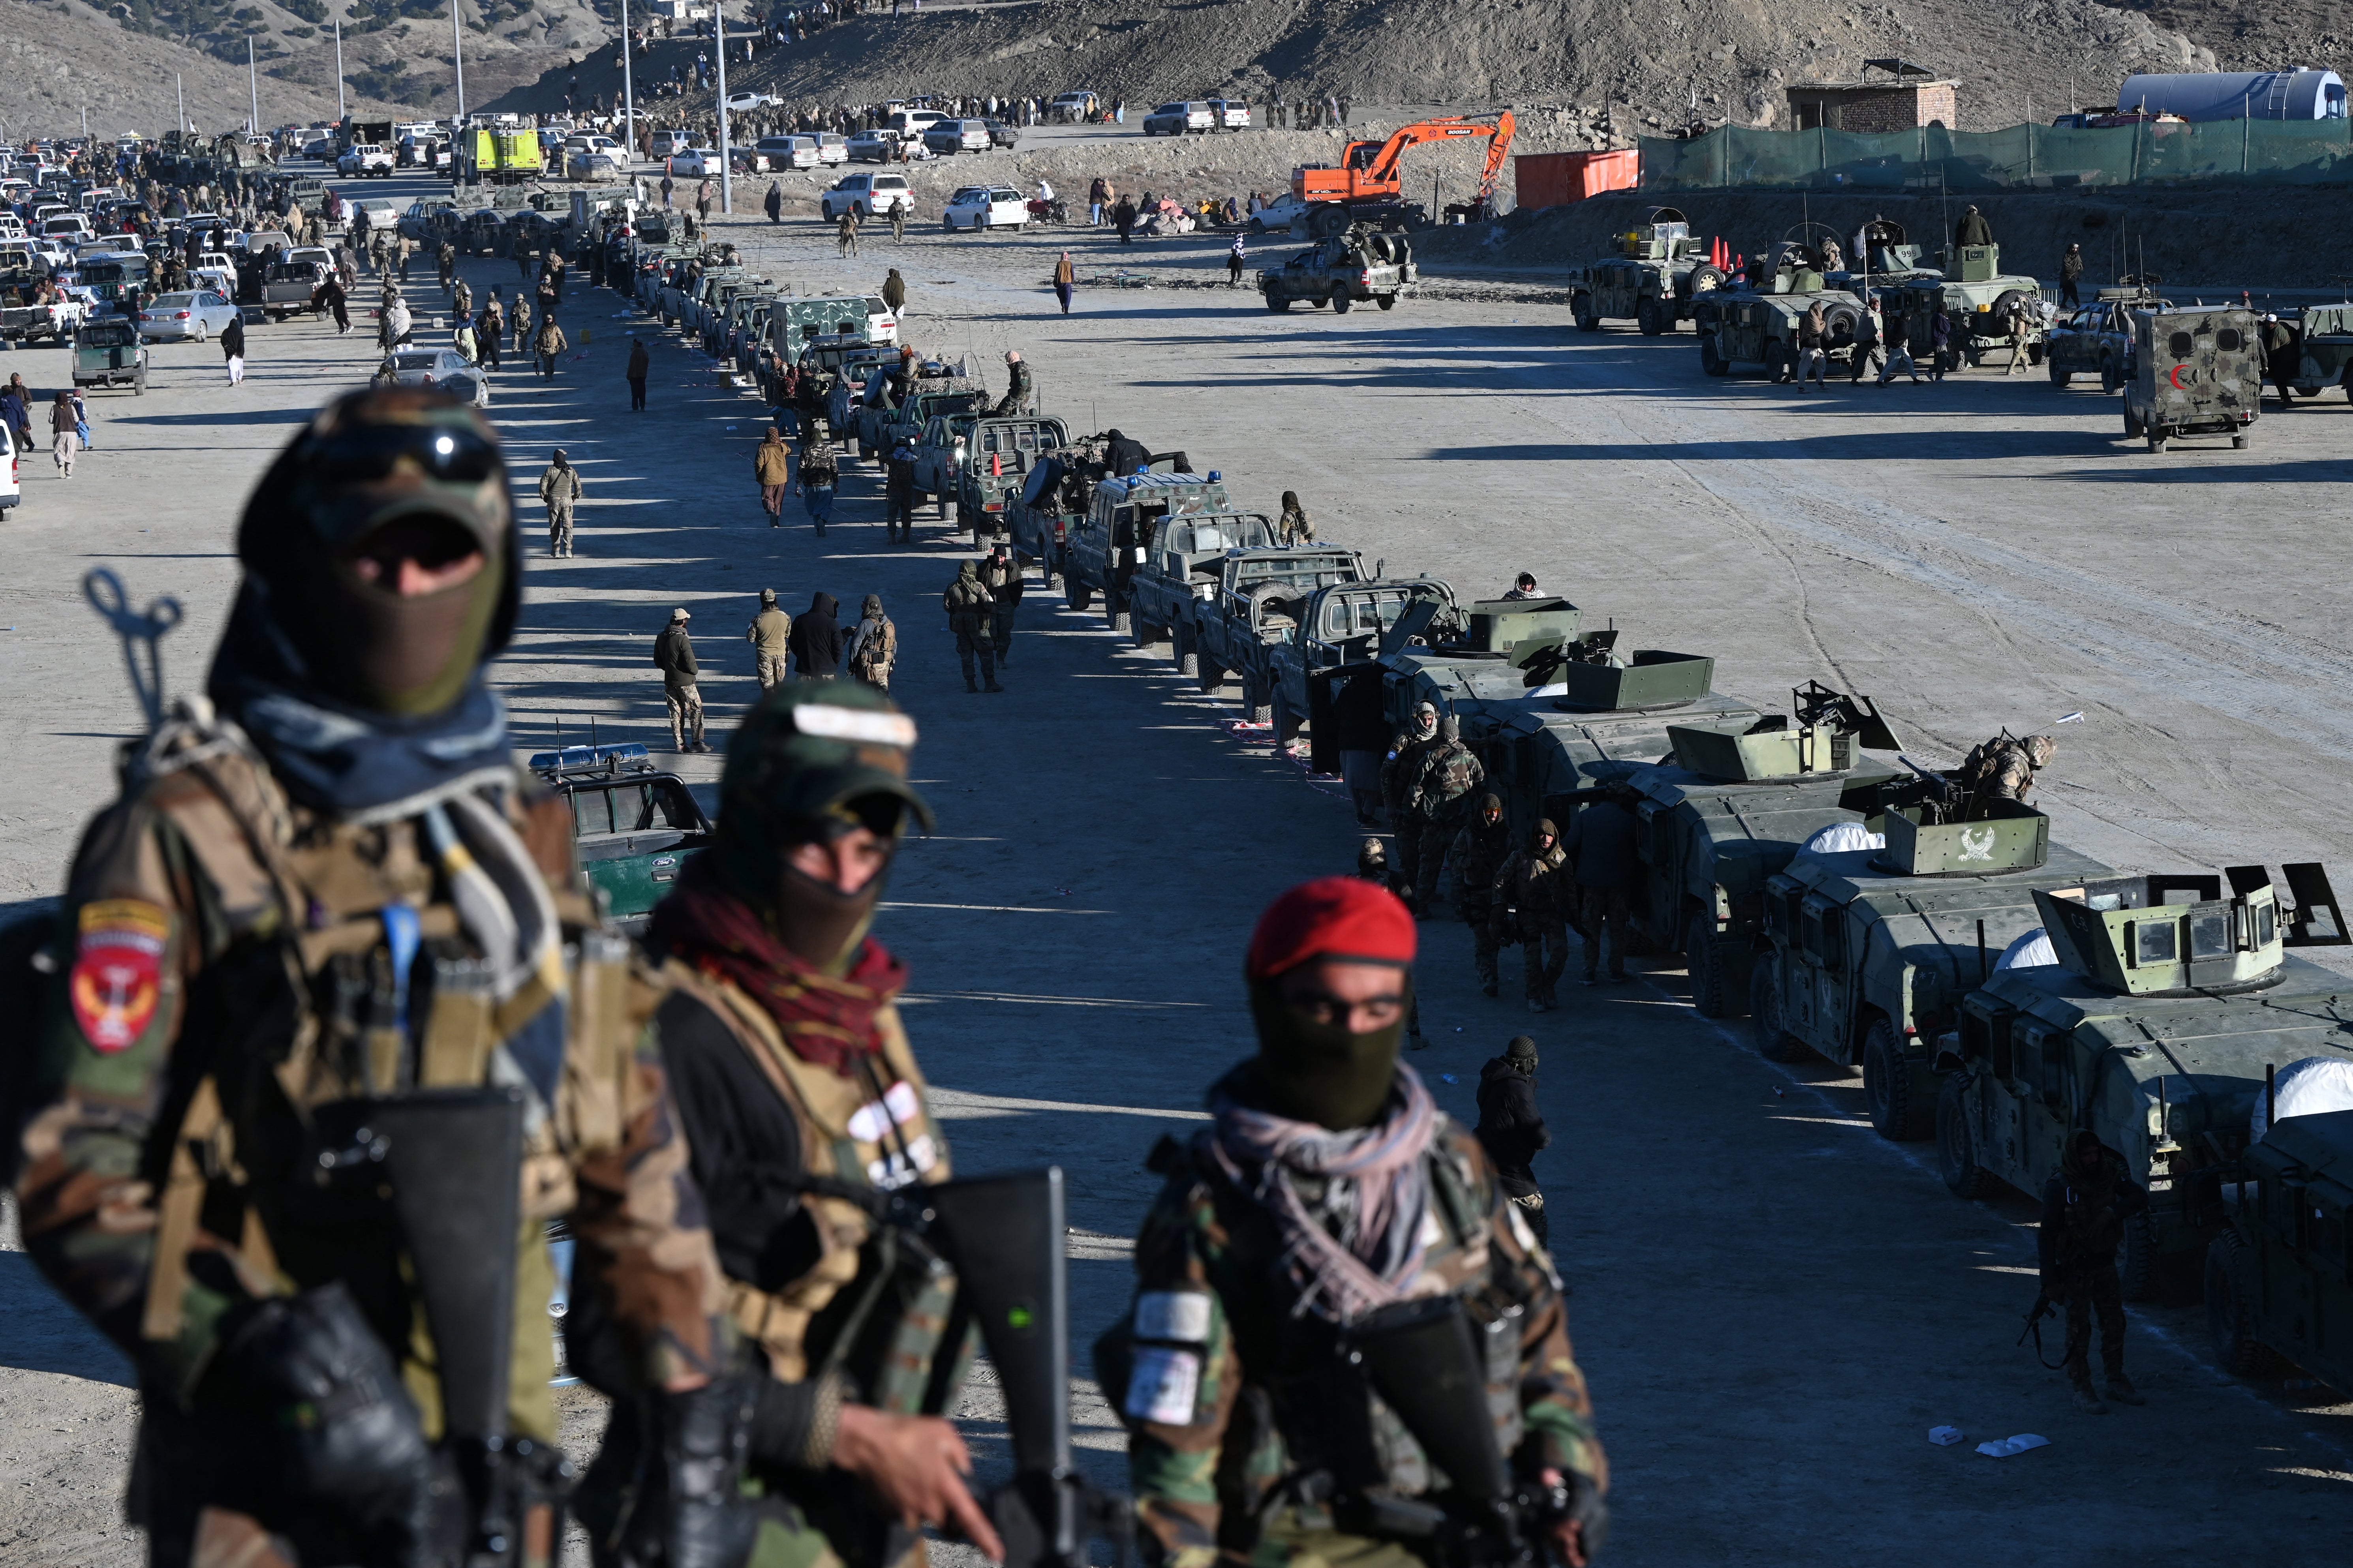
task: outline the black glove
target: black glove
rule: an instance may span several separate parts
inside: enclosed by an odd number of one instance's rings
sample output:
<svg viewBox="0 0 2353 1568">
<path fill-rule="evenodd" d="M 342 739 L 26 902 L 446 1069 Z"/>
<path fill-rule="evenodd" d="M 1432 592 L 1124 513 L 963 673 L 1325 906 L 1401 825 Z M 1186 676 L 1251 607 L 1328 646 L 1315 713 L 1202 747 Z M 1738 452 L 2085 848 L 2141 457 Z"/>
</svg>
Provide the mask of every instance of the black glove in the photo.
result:
<svg viewBox="0 0 2353 1568">
<path fill-rule="evenodd" d="M 1609 1530 L 1609 1511 L 1606 1500 L 1588 1478 L 1572 1472 L 1566 1479 L 1569 1498 L 1568 1519 L 1579 1526 L 1583 1550 L 1588 1563 L 1598 1557 L 1606 1542 Z"/>
<path fill-rule="evenodd" d="M 663 1393 L 656 1401 L 656 1420 L 664 1497 L 658 1511 L 661 1560 L 667 1568 L 737 1568 L 747 1560 L 759 1526 L 755 1512 L 744 1505 L 741 1491 L 758 1401 L 760 1378 L 733 1372 L 692 1391 Z"/>
<path fill-rule="evenodd" d="M 420 1544 L 430 1535 L 433 1458 L 417 1411 L 385 1345 L 372 1330 L 340 1281 L 292 1297 L 261 1300 L 234 1331 L 207 1380 L 207 1392 L 227 1405 L 253 1409 L 265 1418 L 277 1445 L 279 1482 L 290 1500 L 324 1505 L 367 1532 Z"/>
</svg>

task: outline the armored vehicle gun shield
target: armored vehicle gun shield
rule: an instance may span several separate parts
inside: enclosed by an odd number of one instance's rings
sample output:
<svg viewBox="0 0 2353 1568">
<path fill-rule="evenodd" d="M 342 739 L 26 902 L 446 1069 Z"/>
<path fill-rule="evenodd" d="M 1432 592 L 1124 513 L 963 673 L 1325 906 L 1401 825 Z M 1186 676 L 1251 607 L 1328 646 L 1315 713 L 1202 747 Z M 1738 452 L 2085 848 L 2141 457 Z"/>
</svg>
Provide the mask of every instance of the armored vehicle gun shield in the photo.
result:
<svg viewBox="0 0 2353 1568">
<path fill-rule="evenodd" d="M 2353 1062 L 2353 982 L 2284 952 L 2295 922 L 2282 917 L 2275 889 L 2263 867 L 2236 867 L 2214 876 L 2087 877 L 2079 887 L 2039 889 L 2036 900 L 2056 962 L 2010 963 L 1965 994 L 1937 1048 L 1936 1066 L 1946 1072 L 1935 1110 L 1940 1169 L 1957 1194 L 1977 1197 L 1997 1181 L 2031 1192 L 2056 1168 L 2064 1140 L 2080 1128 L 2094 1131 L 2150 1191 L 2150 1208 L 2126 1229 L 2123 1279 L 2128 1296 L 2150 1294 L 2162 1267 L 2196 1258 L 2225 1223 L 2222 1186 L 2242 1152 L 2270 1070 L 2311 1058 Z M 2326 897 L 2326 875 L 2304 867 L 2305 885 Z M 2199 983 L 2219 976 L 2232 990 Z"/>
</svg>

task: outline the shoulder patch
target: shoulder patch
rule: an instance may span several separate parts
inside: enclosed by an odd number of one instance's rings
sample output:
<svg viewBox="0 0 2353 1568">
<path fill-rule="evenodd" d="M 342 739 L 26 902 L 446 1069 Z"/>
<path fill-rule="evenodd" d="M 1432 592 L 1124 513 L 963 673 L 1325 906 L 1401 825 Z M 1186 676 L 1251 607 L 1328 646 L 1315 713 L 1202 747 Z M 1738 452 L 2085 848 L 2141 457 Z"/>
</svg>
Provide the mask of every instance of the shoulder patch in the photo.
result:
<svg viewBox="0 0 2353 1568">
<path fill-rule="evenodd" d="M 90 902 L 79 910 L 76 957 L 70 977 L 69 993 L 75 1020 L 88 1042 L 98 1051 L 110 1055 L 133 1045 L 153 1019 L 160 999 L 163 961 L 169 931 L 169 915 L 161 906 L 137 900 L 107 900 Z"/>
</svg>

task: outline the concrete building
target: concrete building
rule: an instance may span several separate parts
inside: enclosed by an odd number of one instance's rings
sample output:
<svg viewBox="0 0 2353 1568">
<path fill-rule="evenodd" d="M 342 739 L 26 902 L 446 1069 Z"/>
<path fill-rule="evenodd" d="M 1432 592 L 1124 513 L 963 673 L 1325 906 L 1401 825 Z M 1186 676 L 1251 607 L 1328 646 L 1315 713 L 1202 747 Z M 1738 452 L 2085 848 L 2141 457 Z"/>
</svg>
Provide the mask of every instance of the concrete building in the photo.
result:
<svg viewBox="0 0 2353 1568">
<path fill-rule="evenodd" d="M 1852 80 L 1804 83 L 1786 88 L 1789 111 L 1788 129 L 1806 130 L 1820 128 L 1863 132 L 1884 132 L 1925 127 L 1957 128 L 1957 79 L 1937 79 L 1924 68 L 1898 59 L 1866 60 L 1865 70 L 1885 73 Z"/>
</svg>

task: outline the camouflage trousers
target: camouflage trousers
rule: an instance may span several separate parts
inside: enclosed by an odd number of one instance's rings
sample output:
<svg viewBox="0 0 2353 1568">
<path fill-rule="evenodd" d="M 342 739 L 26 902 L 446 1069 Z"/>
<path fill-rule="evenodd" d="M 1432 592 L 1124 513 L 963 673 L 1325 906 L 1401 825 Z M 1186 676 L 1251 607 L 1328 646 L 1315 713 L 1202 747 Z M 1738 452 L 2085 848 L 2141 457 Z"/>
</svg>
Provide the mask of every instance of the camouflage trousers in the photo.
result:
<svg viewBox="0 0 2353 1568">
<path fill-rule="evenodd" d="M 1453 822 L 1444 818 L 1415 822 L 1417 839 L 1425 851 L 1416 860 L 1412 881 L 1417 909 L 1427 910 L 1437 903 L 1443 868 L 1457 829 Z"/>
<path fill-rule="evenodd" d="M 2120 1285 L 2114 1263 L 2104 1266 L 2073 1269 L 2060 1277 L 2065 1297 L 2066 1347 L 2064 1363 L 2072 1383 L 2089 1385 L 2088 1360 L 2094 1319 L 2098 1325 L 2104 1371 L 2111 1379 L 2123 1373 L 2123 1344 L 2126 1319 L 2122 1306 Z"/>
<path fill-rule="evenodd" d="M 551 557 L 570 556 L 573 552 L 574 529 L 574 508 L 568 505 L 549 506 L 547 516 Z"/>
<path fill-rule="evenodd" d="M 1474 943 L 1474 970 L 1480 984 L 1492 994 L 1499 985 L 1499 961 L 1501 946 L 1495 928 L 1490 923 L 1480 921 L 1467 921 Z"/>
<path fill-rule="evenodd" d="M 1555 914 L 1523 914 L 1520 918 L 1525 994 L 1530 1000 L 1552 1000 L 1567 962 L 1569 933 L 1566 920 Z"/>
<path fill-rule="evenodd" d="M 691 737 L 693 744 L 703 744 L 704 730 L 703 709 L 698 688 L 692 684 L 681 686 L 666 685 L 665 693 L 675 751 L 684 752 Z"/>
<path fill-rule="evenodd" d="M 1628 894 L 1624 889 L 1580 886 L 1580 923 L 1584 944 L 1584 973 L 1588 982 L 1596 978 L 1601 962 L 1605 927 L 1609 937 L 1609 976 L 1613 979 L 1625 979 L 1625 963 L 1630 933 L 1630 916 Z"/>
</svg>

